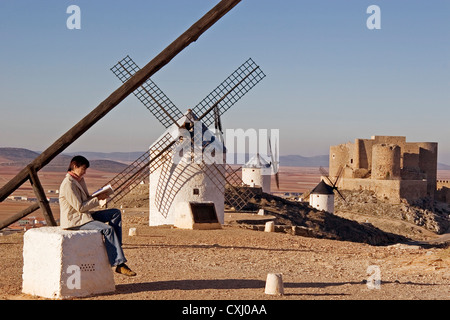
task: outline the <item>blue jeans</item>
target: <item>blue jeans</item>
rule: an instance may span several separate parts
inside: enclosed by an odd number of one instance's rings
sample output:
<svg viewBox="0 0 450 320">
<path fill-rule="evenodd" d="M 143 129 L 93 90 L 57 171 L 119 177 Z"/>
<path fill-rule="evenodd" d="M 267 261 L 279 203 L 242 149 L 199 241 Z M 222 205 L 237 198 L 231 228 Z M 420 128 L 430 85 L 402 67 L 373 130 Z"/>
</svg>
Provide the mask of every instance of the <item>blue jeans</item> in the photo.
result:
<svg viewBox="0 0 450 320">
<path fill-rule="evenodd" d="M 91 214 L 94 220 L 83 225 L 72 229 L 81 230 L 100 230 L 104 237 L 104 241 L 109 261 L 111 266 L 116 266 L 126 262 L 126 259 L 122 247 L 122 222 L 121 211 L 117 209 L 108 209 L 95 212 Z"/>
</svg>

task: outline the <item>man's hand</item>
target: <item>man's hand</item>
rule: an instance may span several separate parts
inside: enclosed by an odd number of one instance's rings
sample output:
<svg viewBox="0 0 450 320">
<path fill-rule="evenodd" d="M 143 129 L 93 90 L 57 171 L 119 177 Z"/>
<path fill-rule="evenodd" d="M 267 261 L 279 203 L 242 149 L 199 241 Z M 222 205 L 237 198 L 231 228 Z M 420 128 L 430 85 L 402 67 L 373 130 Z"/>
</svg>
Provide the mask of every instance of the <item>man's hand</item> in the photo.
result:
<svg viewBox="0 0 450 320">
<path fill-rule="evenodd" d="M 105 200 L 109 197 L 106 192 L 104 193 L 102 193 L 96 196 L 99 200 Z"/>
<path fill-rule="evenodd" d="M 99 200 L 99 206 L 101 207 L 105 207 L 105 206 L 107 202 L 107 200 L 105 199 L 101 200 Z"/>
</svg>

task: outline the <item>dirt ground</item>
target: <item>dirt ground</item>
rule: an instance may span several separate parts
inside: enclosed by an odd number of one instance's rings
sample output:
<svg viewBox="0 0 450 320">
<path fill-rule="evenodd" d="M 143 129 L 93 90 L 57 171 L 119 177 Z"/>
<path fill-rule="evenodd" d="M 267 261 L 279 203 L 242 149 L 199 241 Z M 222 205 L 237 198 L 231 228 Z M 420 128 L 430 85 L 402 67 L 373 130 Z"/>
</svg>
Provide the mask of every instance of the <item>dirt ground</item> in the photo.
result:
<svg viewBox="0 0 450 320">
<path fill-rule="evenodd" d="M 280 232 L 270 233 L 254 230 L 241 222 L 268 218 L 255 215 L 230 212 L 225 213 L 225 224 L 221 230 L 183 230 L 167 227 L 148 227 L 148 206 L 123 208 L 124 250 L 130 266 L 138 275 L 131 278 L 115 274 L 116 293 L 91 297 L 82 300 L 238 300 L 288 300 L 381 300 L 402 299 L 413 300 L 436 299 L 450 300 L 450 250 L 449 246 L 385 245 L 375 246 L 366 243 L 314 238 Z M 23 232 L 0 236 L 0 300 L 35 300 L 39 298 L 21 294 Z M 390 232 L 415 240 L 426 241 L 437 239 L 437 235 L 415 225 L 402 221 L 364 215 L 352 212 L 336 212 L 337 216 L 372 225 L 386 232 Z M 281 191 L 302 192 L 315 186 L 320 174 L 317 168 L 283 168 L 281 175 Z M 264 293 L 267 273 L 282 273 L 285 292 L 284 296 L 271 296 Z M 379 289 L 369 289 L 367 283 L 369 266 L 377 266 L 381 273 L 381 284 Z M 111 175 L 90 171 L 88 180 L 91 191 L 109 180 Z M 5 217 L 30 204 L 5 201 L 0 205 L 0 213 Z M 42 178 L 45 189 L 56 189 L 62 178 L 60 174 L 46 172 Z M 310 228 L 317 227 L 327 216 L 305 212 L 303 217 L 316 218 Z M 281 210 L 290 211 L 283 205 L 271 205 L 269 201 L 265 206 L 275 213 Z M 138 228 L 138 236 L 130 237 L 127 230 L 132 227 Z M 1 171 L 0 186 L 10 177 Z M 131 202 L 149 200 L 144 193 Z M 17 195 L 29 192 L 27 184 Z M 55 207 L 54 213 L 58 218 L 59 210 Z M 34 215 L 41 216 L 38 210 Z"/>
<path fill-rule="evenodd" d="M 251 230 L 239 224 L 238 220 L 259 219 L 256 215 L 225 212 L 226 223 L 221 230 L 182 230 L 169 227 L 149 227 L 146 208 L 125 209 L 124 217 L 124 249 L 130 267 L 137 272 L 137 277 L 126 277 L 115 273 L 116 293 L 85 298 L 89 300 L 294 300 L 306 299 L 361 300 L 411 299 L 416 300 L 441 299 L 448 300 L 450 296 L 450 248 L 422 247 L 414 245 L 371 246 L 363 243 L 311 238 L 276 232 L 271 233 Z M 23 232 L 0 237 L 0 268 L 4 271 L 0 277 L 0 299 L 39 299 L 21 293 Z M 283 296 L 265 295 L 264 290 L 267 273 L 282 273 L 285 292 Z M 379 289 L 369 289 L 367 281 L 371 275 L 367 273 L 369 266 L 377 266 L 381 273 L 381 284 Z M 132 226 L 138 229 L 138 236 L 129 237 L 127 232 Z"/>
</svg>

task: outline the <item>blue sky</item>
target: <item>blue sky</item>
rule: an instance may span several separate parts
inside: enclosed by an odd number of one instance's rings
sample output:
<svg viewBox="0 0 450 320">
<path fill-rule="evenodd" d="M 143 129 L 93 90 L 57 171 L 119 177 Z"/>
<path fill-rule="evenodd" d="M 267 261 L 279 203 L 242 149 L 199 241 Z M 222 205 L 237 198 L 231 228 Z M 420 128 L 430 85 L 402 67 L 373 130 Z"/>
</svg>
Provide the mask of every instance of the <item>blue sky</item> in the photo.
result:
<svg viewBox="0 0 450 320">
<path fill-rule="evenodd" d="M 445 0 L 421 1 L 379 0 L 309 0 L 243 0 L 236 7 L 152 78 L 173 102 L 183 111 L 199 102 L 250 56 L 268 76 L 223 116 L 222 123 L 227 128 L 280 129 L 280 154 L 320 155 L 328 153 L 329 146 L 375 135 L 405 135 L 408 141 L 433 141 L 439 143 L 439 161 L 450 164 L 449 120 L 450 82 L 450 2 Z M 0 5 L 0 146 L 21 147 L 43 151 L 119 87 L 120 83 L 109 69 L 125 56 L 130 55 L 140 67 L 146 64 L 218 2 L 210 0 L 154 0 L 110 1 L 1 0 Z M 163 128 L 134 96 L 130 96 L 68 148 L 67 152 L 86 151 L 144 151 L 163 132 Z M 367 7 L 377 4 L 381 10 L 381 30 L 370 30 L 366 27 Z M 66 8 L 77 4 L 81 10 L 81 30 L 68 30 Z"/>
</svg>

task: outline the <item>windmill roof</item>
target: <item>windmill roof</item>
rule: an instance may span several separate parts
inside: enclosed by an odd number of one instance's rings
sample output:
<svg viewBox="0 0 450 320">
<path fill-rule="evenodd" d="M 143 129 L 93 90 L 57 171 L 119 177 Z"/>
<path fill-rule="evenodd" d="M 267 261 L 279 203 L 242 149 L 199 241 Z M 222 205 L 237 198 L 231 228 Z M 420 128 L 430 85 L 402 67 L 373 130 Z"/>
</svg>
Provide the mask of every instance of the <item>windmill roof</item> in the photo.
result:
<svg viewBox="0 0 450 320">
<path fill-rule="evenodd" d="M 327 184 L 322 180 L 321 181 L 313 190 L 312 190 L 310 194 L 321 194 L 323 195 L 334 194 L 333 188 Z"/>
<path fill-rule="evenodd" d="M 271 163 L 269 163 L 265 160 L 258 154 L 254 156 L 242 167 L 247 168 L 269 168 L 271 165 Z"/>
</svg>

